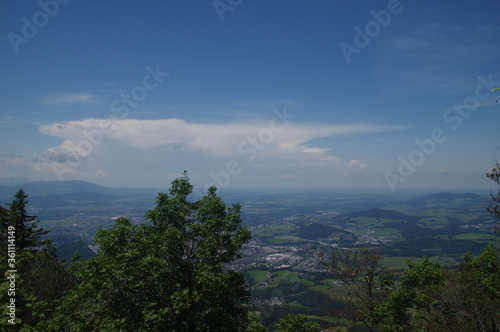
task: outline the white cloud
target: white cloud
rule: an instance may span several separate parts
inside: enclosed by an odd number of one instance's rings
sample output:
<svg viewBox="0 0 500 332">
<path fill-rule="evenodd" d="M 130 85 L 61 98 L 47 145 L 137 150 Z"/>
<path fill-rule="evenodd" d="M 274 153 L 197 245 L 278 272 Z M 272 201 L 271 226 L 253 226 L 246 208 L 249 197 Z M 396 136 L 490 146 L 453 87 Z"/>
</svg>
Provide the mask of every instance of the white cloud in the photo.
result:
<svg viewBox="0 0 500 332">
<path fill-rule="evenodd" d="M 363 170 L 367 167 L 367 163 L 365 162 L 361 162 L 358 160 L 351 160 L 348 164 L 348 168 L 351 169 L 358 169 Z"/>
<path fill-rule="evenodd" d="M 342 173 L 345 176 L 357 175 L 362 174 L 365 169 L 367 168 L 368 164 L 367 162 L 362 162 L 358 160 L 352 159 L 354 160 L 350 160 L 347 164 L 347 170 Z"/>
<path fill-rule="evenodd" d="M 332 154 L 332 147 L 315 147 L 310 141 L 326 137 L 357 134 L 364 134 L 402 130 L 407 127 L 369 124 L 356 124 L 338 125 L 313 123 L 309 124 L 298 124 L 276 116 L 268 120 L 213 124 L 189 122 L 176 118 L 152 120 L 124 119 L 86 119 L 78 121 L 60 122 L 39 126 L 39 131 L 43 134 L 61 138 L 63 142 L 58 146 L 48 148 L 43 153 L 32 158 L 34 163 L 47 164 L 73 165 L 68 172 L 71 176 L 94 174 L 98 170 L 109 178 L 123 177 L 130 181 L 146 177 L 154 178 L 161 175 L 165 179 L 186 169 L 193 175 L 201 179 L 209 180 L 209 173 L 217 174 L 226 170 L 228 163 L 236 161 L 240 170 L 239 175 L 248 179 L 275 178 L 298 176 L 304 178 L 302 174 L 332 172 L 339 174 L 350 169 L 363 170 L 366 166 L 366 162 L 355 160 L 345 160 L 339 156 Z"/>
<path fill-rule="evenodd" d="M 41 104 L 46 105 L 57 105 L 64 106 L 70 104 L 82 103 L 85 104 L 94 103 L 98 103 L 99 101 L 97 97 L 91 94 L 81 92 L 77 93 L 57 92 L 52 92 L 47 96 L 40 101 Z"/>
<path fill-rule="evenodd" d="M 391 126 L 367 124 L 334 125 L 314 124 L 293 124 L 279 123 L 279 120 L 244 123 L 211 124 L 195 123 L 190 123 L 180 119 L 139 120 L 135 119 L 112 120 L 93 119 L 87 119 L 79 121 L 60 122 L 39 126 L 40 133 L 62 138 L 65 142 L 58 147 L 68 151 L 84 154 L 88 154 L 81 141 L 101 142 L 103 138 L 121 143 L 135 149 L 150 149 L 163 146 L 172 146 L 179 150 L 184 150 L 192 152 L 201 152 L 221 157 L 233 157 L 246 147 L 253 148 L 258 151 L 269 150 L 281 155 L 294 154 L 325 155 L 331 149 L 307 146 L 307 142 L 313 139 L 350 134 L 358 134 L 401 130 L 407 128 L 403 126 Z"/>
</svg>

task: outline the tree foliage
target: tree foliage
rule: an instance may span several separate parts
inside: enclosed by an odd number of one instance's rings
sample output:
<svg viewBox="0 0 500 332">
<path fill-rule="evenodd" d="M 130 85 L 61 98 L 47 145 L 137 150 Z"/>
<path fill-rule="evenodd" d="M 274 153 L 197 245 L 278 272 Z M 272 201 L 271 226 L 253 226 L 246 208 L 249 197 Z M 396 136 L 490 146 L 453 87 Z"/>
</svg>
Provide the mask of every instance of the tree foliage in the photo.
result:
<svg viewBox="0 0 500 332">
<path fill-rule="evenodd" d="M 418 322 L 435 303 L 429 294 L 442 285 L 445 278 L 442 266 L 438 263 L 429 260 L 428 257 L 424 257 L 421 263 L 415 263 L 411 260 L 407 260 L 408 268 L 403 272 L 397 287 L 394 287 L 390 293 L 387 300 L 378 304 L 374 312 L 375 315 L 374 320 L 389 330 L 394 330 L 403 329 L 409 326 L 417 326 L 422 322 Z"/>
<path fill-rule="evenodd" d="M 470 254 L 465 254 L 463 262 L 457 270 L 445 271 L 441 265 L 426 258 L 420 263 L 408 262 L 408 267 L 403 273 L 398 286 L 391 293 L 387 301 L 382 302 L 376 309 L 375 318 L 383 330 L 392 331 L 420 330 L 431 331 L 500 331 L 500 325 L 500 267 L 500 256 L 498 251 L 489 244 L 479 256 L 475 258 Z"/>
<path fill-rule="evenodd" d="M 308 319 L 307 317 L 300 315 L 289 314 L 278 321 L 275 326 L 275 332 L 318 332 L 321 330 L 320 326 L 316 323 Z"/>
<path fill-rule="evenodd" d="M 379 254 L 374 250 L 334 252 L 328 261 L 329 270 L 349 288 L 350 294 L 340 311 L 334 313 L 337 318 L 345 318 L 355 323 L 360 321 L 368 330 L 394 331 L 500 331 L 500 257 L 500 253 L 489 244 L 478 257 L 474 257 L 470 254 L 465 255 L 463 261 L 457 269 L 445 270 L 441 264 L 425 257 L 418 263 L 408 260 L 406 269 L 399 274 L 381 267 Z"/>
<path fill-rule="evenodd" d="M 487 209 L 487 210 L 491 215 L 500 220 L 500 188 L 495 196 L 493 193 L 490 193 L 491 196 L 491 200 Z M 496 183 L 500 185 L 500 164 L 497 162 L 495 166 L 488 171 L 486 174 L 487 177 Z M 500 229 L 497 225 L 496 229 L 496 233 L 500 235 Z"/>
<path fill-rule="evenodd" d="M 382 299 L 383 293 L 376 291 L 384 277 L 384 271 L 381 265 L 382 254 L 380 249 L 370 248 L 363 248 L 359 250 L 336 250 L 332 252 L 330 256 L 325 259 L 325 253 L 319 253 L 323 263 L 332 274 L 348 287 L 352 295 L 342 301 L 343 306 L 343 310 L 334 310 L 333 314 L 337 319 L 345 318 L 357 323 L 361 323 L 372 332 L 376 327 L 374 312 L 377 305 Z"/>
<path fill-rule="evenodd" d="M 99 248 L 98 256 L 79 264 L 75 272 L 82 282 L 64 301 L 56 317 L 47 327 L 64 331 L 94 331 L 98 330 L 127 331 L 234 331 L 243 330 L 247 320 L 247 311 L 244 307 L 249 295 L 242 274 L 227 269 L 227 264 L 240 257 L 240 249 L 250 238 L 250 233 L 242 224 L 240 217 L 241 207 L 237 205 L 227 207 L 216 192 L 216 188 L 210 188 L 207 194 L 198 201 L 192 202 L 187 199 L 193 188 L 185 174 L 181 178 L 174 180 L 168 193 L 159 193 L 157 200 L 157 206 L 147 213 L 148 224 L 132 224 L 127 218 L 118 218 L 112 230 L 99 230 L 95 241 Z"/>
</svg>

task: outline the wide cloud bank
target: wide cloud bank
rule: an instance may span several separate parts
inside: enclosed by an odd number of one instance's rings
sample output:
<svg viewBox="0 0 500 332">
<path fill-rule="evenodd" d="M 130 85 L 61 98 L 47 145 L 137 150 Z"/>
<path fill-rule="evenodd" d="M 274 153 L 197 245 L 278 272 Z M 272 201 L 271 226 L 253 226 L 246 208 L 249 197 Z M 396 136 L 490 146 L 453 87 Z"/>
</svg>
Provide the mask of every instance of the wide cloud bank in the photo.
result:
<svg viewBox="0 0 500 332">
<path fill-rule="evenodd" d="M 322 138 L 356 134 L 357 135 L 402 130 L 407 127 L 372 124 L 345 124 L 295 123 L 294 116 L 284 111 L 275 110 L 271 118 L 266 120 L 255 120 L 246 122 L 214 123 L 189 122 L 176 118 L 151 120 L 125 119 L 89 119 L 40 125 L 39 130 L 42 134 L 58 137 L 63 140 L 60 145 L 49 148 L 32 158 L 40 167 L 50 168 L 76 176 L 80 172 L 100 174 L 100 176 L 118 176 L 117 170 L 110 172 L 110 165 L 119 162 L 123 170 L 120 174 L 124 177 L 127 172 L 137 175 L 141 173 L 141 165 L 147 165 L 149 175 L 160 174 L 174 174 L 184 169 L 192 170 L 201 177 L 205 174 L 217 174 L 219 169 L 224 169 L 229 162 L 236 162 L 241 167 L 245 166 L 241 176 L 257 178 L 274 173 L 274 177 L 288 178 L 308 172 L 324 172 L 325 167 L 340 173 L 357 169 L 362 170 L 367 167 L 366 161 L 353 159 L 346 160 L 332 153 L 333 146 L 314 146 L 311 142 Z"/>
</svg>

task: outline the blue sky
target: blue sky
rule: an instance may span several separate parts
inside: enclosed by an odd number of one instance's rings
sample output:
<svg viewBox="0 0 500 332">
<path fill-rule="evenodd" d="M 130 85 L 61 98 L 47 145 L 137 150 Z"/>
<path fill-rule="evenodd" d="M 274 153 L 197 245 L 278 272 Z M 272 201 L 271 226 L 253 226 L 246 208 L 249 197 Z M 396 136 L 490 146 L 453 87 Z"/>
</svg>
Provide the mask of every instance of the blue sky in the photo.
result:
<svg viewBox="0 0 500 332">
<path fill-rule="evenodd" d="M 500 2 L 491 0 L 475 2 L 389 1 L 268 1 L 260 0 L 180 1 L 93 1 L 61 0 L 19 1 L 7 0 L 0 4 L 1 53 L 0 148 L 0 177 L 23 177 L 34 180 L 84 180 L 108 186 L 145 187 L 165 187 L 185 169 L 195 185 L 202 187 L 215 183 L 220 187 L 270 187 L 381 188 L 389 192 L 405 188 L 495 188 L 483 174 L 499 159 L 500 91 L 490 93 L 488 89 L 500 86 Z"/>
</svg>

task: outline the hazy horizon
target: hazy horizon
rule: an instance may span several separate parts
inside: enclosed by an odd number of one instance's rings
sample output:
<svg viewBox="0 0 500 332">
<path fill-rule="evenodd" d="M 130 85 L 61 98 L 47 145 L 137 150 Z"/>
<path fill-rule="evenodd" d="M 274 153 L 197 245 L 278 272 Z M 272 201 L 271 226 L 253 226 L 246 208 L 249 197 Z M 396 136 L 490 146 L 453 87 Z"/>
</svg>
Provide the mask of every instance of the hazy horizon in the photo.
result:
<svg viewBox="0 0 500 332">
<path fill-rule="evenodd" d="M 392 192 L 386 187 L 373 188 L 335 187 L 225 187 L 227 188 L 217 187 L 218 191 L 221 195 L 234 193 L 249 192 L 272 194 L 289 193 L 303 191 L 308 192 L 308 191 L 317 193 L 320 192 L 342 194 L 359 194 L 374 195 L 372 194 L 393 196 L 400 195 L 414 195 L 416 196 L 437 193 L 464 193 L 487 194 L 491 192 L 495 193 L 498 189 L 493 185 L 489 187 L 458 187 L 410 188 L 401 188 L 396 192 Z M 45 182 L 52 183 L 61 181 L 43 180 L 31 180 L 23 178 L 0 178 L 0 186 L 16 188 L 23 188 L 23 184 L 28 184 L 32 182 Z M 114 190 L 140 190 L 166 192 L 170 189 L 170 183 L 156 187 L 135 187 L 113 186 L 108 186 L 95 182 L 83 181 Z M 195 185 L 193 191 L 197 195 L 206 193 L 206 187 Z M 63 182 L 70 182 L 75 180 L 64 180 Z M 10 180 L 17 180 L 12 182 Z"/>
</svg>

